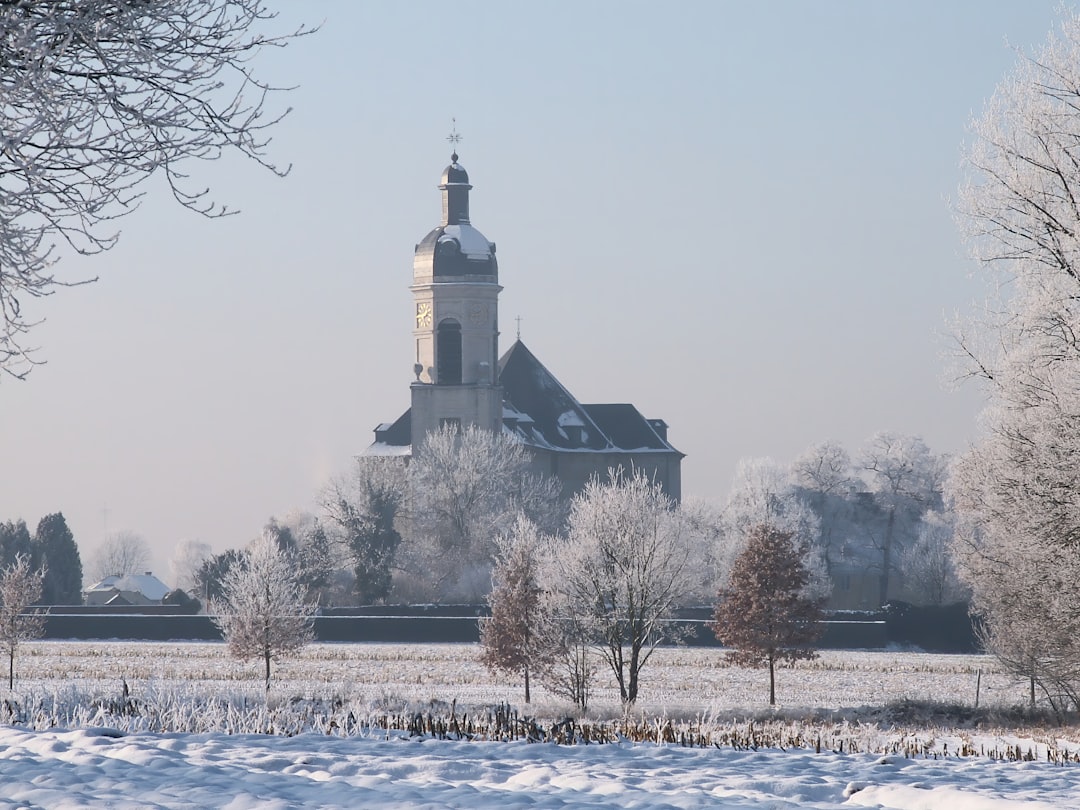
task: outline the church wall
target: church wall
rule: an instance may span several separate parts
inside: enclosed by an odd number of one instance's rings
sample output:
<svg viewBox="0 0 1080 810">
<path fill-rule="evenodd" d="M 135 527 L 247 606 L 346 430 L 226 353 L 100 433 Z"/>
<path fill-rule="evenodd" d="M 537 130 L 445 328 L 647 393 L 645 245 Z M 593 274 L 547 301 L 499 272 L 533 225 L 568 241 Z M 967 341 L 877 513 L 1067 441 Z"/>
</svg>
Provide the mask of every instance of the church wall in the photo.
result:
<svg viewBox="0 0 1080 810">
<path fill-rule="evenodd" d="M 651 479 L 660 483 L 666 493 L 677 502 L 681 500 L 680 457 L 676 453 L 576 452 L 572 451 L 562 452 L 536 448 L 529 448 L 533 455 L 533 469 L 536 473 L 557 476 L 563 484 L 563 495 L 568 498 L 582 491 L 588 481 L 595 477 L 607 481 L 608 471 L 621 468 L 628 471 L 632 469 L 641 470 Z"/>
</svg>

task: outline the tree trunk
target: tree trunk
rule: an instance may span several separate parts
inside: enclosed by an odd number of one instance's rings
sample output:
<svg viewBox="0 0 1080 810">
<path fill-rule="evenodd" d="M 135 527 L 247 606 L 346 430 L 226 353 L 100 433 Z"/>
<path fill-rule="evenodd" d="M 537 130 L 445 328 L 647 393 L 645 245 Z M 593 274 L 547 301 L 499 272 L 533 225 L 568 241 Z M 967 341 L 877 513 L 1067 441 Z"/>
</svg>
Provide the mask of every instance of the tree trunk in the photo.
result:
<svg viewBox="0 0 1080 810">
<path fill-rule="evenodd" d="M 629 684 L 627 704 L 635 704 L 638 692 L 638 675 L 640 656 L 640 651 L 636 644 L 632 648 L 630 661 Z"/>
<path fill-rule="evenodd" d="M 769 688 L 770 696 L 769 698 L 770 706 L 775 706 L 776 701 L 775 696 L 775 661 L 774 656 L 770 653 L 768 657 L 769 673 L 770 684 Z"/>
<path fill-rule="evenodd" d="M 9 691 L 13 689 L 13 683 L 14 661 L 15 653 L 14 646 L 9 646 Z"/>
<path fill-rule="evenodd" d="M 887 602 L 890 577 L 892 548 L 896 509 L 895 505 L 890 508 L 884 539 L 882 571 L 879 580 L 879 607 Z"/>
<path fill-rule="evenodd" d="M 525 694 L 524 699 L 525 703 L 530 703 L 530 688 L 529 669 L 527 665 L 524 668 L 524 690 Z"/>
<path fill-rule="evenodd" d="M 265 664 L 265 688 L 268 693 L 270 688 L 271 666 L 271 652 L 268 646 L 266 647 L 264 652 Z"/>
</svg>

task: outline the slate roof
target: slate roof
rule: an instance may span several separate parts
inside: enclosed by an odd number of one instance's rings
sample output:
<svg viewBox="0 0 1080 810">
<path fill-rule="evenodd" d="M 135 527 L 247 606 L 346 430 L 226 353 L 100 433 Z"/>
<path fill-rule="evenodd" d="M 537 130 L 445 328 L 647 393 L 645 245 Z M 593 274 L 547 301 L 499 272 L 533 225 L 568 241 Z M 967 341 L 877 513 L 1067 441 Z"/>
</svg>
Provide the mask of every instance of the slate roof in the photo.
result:
<svg viewBox="0 0 1080 810">
<path fill-rule="evenodd" d="M 504 354 L 499 362 L 499 383 L 503 390 L 504 406 L 503 415 L 504 431 L 513 435 L 525 444 L 542 449 L 572 452 L 661 452 L 682 454 L 666 440 L 667 425 L 660 419 L 646 419 L 632 404 L 581 404 L 554 376 L 519 339 Z M 411 408 L 393 423 L 383 424 L 376 428 L 376 442 L 365 451 L 365 455 L 403 454 L 411 443 Z"/>
</svg>

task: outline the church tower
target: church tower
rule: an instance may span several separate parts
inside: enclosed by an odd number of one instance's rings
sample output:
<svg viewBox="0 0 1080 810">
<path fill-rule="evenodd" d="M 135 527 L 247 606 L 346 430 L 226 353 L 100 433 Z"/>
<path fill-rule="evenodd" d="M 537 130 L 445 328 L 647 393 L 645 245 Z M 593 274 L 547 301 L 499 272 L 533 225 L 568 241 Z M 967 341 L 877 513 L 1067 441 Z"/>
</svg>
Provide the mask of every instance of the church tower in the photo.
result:
<svg viewBox="0 0 1080 810">
<path fill-rule="evenodd" d="M 411 386 L 411 445 L 420 446 L 425 435 L 445 424 L 474 425 L 493 431 L 502 429 L 502 393 L 498 383 L 498 328 L 497 307 L 499 287 L 495 246 L 470 224 L 469 210 L 470 180 L 455 151 L 441 177 L 442 217 L 440 225 L 427 234 L 415 249 L 412 291 L 415 309 L 414 338 L 415 348 L 414 381 Z"/>
</svg>

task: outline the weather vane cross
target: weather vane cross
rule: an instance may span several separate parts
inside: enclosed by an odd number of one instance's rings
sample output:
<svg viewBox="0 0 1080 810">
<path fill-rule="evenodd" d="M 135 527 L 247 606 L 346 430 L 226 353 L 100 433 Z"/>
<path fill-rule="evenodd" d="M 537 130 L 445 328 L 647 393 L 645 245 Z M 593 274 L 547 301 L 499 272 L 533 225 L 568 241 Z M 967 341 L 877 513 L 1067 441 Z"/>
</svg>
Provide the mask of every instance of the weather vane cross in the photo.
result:
<svg viewBox="0 0 1080 810">
<path fill-rule="evenodd" d="M 456 148 L 458 143 L 462 140 L 462 136 L 456 131 L 456 118 L 452 118 L 452 127 L 450 135 L 445 139 L 452 145 L 453 155 L 453 161 L 457 160 Z"/>
</svg>

